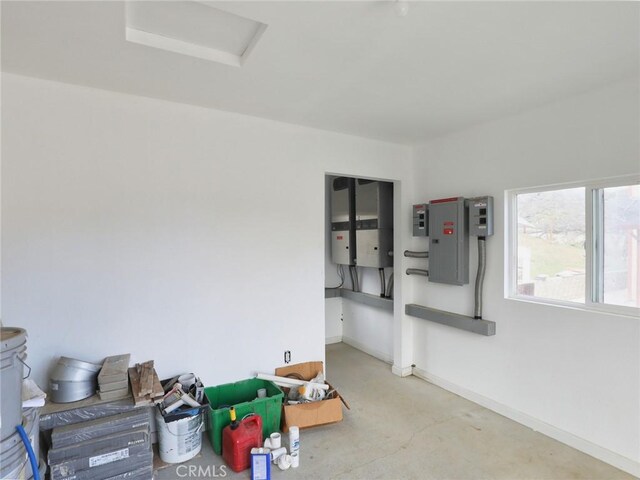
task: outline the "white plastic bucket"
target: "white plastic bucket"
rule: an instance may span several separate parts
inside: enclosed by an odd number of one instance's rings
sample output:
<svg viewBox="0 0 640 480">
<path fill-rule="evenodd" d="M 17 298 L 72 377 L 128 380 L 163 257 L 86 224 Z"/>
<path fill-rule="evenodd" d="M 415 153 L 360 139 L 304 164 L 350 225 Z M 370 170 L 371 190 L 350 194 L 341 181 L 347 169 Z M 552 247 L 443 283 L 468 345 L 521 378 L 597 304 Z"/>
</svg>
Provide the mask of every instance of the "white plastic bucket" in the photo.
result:
<svg viewBox="0 0 640 480">
<path fill-rule="evenodd" d="M 30 408 L 23 411 L 23 425 L 30 442 L 36 458 L 40 460 L 39 437 L 39 408 Z M 25 466 L 25 476 L 28 480 L 33 477 L 31 465 L 27 456 L 27 462 Z M 38 469 L 40 470 L 40 465 Z"/>
<path fill-rule="evenodd" d="M 22 413 L 22 400 L 21 396 L 23 375 L 23 362 L 26 357 L 26 330 L 13 327 L 2 327 L 1 331 L 0 350 L 0 416 L 2 420 L 0 428 L 0 440 L 4 440 L 14 434 L 16 426 L 21 423 Z"/>
<path fill-rule="evenodd" d="M 10 480 L 26 480 L 26 469 L 25 467 L 28 460 L 26 460 L 19 464 L 12 464 L 6 474 L 4 468 L 0 478 Z"/>
<path fill-rule="evenodd" d="M 18 432 L 16 429 L 15 433 L 0 443 L 0 479 L 28 479 L 32 478 L 32 472 L 31 465 L 29 461 L 27 451 Z M 25 414 L 22 419 L 22 424 L 34 450 L 37 459 L 39 455 L 39 429 L 38 427 L 39 409 L 34 408 L 25 410 Z"/>
<path fill-rule="evenodd" d="M 158 433 L 160 458 L 167 463 L 180 463 L 192 459 L 200 452 L 202 444 L 202 433 L 203 427 L 202 412 L 197 415 L 165 423 L 164 418 L 160 412 L 156 410 L 156 421 Z"/>
<path fill-rule="evenodd" d="M 28 461 L 27 454 L 20 437 L 16 430 L 16 433 L 3 441 L 0 445 L 0 479 L 22 479 L 26 478 L 26 466 Z"/>
<path fill-rule="evenodd" d="M 36 407 L 23 409 L 23 424 L 31 442 L 36 458 L 40 458 L 40 438 L 39 431 L 40 433 L 39 424 L 40 408 Z"/>
</svg>

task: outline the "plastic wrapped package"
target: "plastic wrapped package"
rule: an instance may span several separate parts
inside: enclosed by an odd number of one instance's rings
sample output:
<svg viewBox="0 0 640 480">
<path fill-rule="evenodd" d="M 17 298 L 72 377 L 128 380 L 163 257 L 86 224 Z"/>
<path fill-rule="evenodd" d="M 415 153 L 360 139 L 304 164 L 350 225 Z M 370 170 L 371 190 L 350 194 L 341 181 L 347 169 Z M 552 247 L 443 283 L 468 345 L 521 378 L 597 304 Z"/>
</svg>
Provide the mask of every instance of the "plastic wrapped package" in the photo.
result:
<svg viewBox="0 0 640 480">
<path fill-rule="evenodd" d="M 48 403 L 43 407 L 40 417 L 40 430 L 47 430 L 66 425 L 70 425 L 95 419 L 127 412 L 144 407 L 136 407 L 131 398 L 100 403 L 97 399 L 97 395 L 84 401 L 61 405 Z"/>
<path fill-rule="evenodd" d="M 79 480 L 86 477 L 91 479 L 100 478 L 121 474 L 148 465 L 143 461 L 137 462 L 137 457 L 146 454 L 152 455 L 149 428 L 135 430 L 117 433 L 68 447 L 50 450 L 48 456 L 52 480 L 59 480 L 70 477 Z"/>
<path fill-rule="evenodd" d="M 106 478 L 105 480 L 152 480 L 153 476 L 153 464 L 143 467 L 127 472 L 121 474 Z"/>
<path fill-rule="evenodd" d="M 129 480 L 137 480 L 137 478 L 132 476 L 129 477 L 125 476 L 141 469 L 152 467 L 153 463 L 153 452 L 149 451 L 132 456 L 120 461 L 110 463 L 101 465 L 85 470 L 80 470 L 71 475 L 65 476 L 51 474 L 51 480 L 86 480 L 109 479 L 113 477 L 118 478 L 123 478 Z M 119 476 L 126 475 L 123 477 Z"/>
<path fill-rule="evenodd" d="M 89 441 L 101 437 L 123 432 L 146 428 L 150 431 L 153 421 L 153 407 L 146 408 L 137 408 L 131 411 L 74 424 L 53 428 L 51 435 L 51 444 L 54 449 L 57 449 Z"/>
</svg>

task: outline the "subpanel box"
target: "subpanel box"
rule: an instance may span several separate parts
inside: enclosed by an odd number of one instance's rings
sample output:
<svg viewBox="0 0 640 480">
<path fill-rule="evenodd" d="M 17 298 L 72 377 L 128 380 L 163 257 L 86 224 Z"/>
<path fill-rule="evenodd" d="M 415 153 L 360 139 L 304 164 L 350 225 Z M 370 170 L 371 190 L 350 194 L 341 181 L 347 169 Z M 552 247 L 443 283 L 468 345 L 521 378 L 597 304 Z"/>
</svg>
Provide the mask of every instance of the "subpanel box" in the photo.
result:
<svg viewBox="0 0 640 480">
<path fill-rule="evenodd" d="M 417 204 L 413 206 L 413 237 L 425 237 L 429 236 L 428 222 L 429 206 L 428 204 Z"/>
<path fill-rule="evenodd" d="M 483 237 L 492 236 L 494 233 L 493 196 L 486 196 L 468 199 L 469 234 L 475 236 Z"/>
<path fill-rule="evenodd" d="M 429 281 L 439 283 L 455 285 L 463 285 L 469 283 L 469 265 L 468 252 L 469 248 L 465 201 L 463 197 L 445 198 L 429 202 Z"/>
<path fill-rule="evenodd" d="M 332 259 L 335 264 L 342 265 L 353 265 L 355 260 L 352 254 L 352 250 L 349 246 L 353 245 L 350 240 L 352 231 L 339 230 L 341 231 L 331 231 L 331 243 Z"/>
<path fill-rule="evenodd" d="M 354 265 L 356 252 L 355 247 L 355 179 L 346 177 L 336 177 L 331 182 L 331 232 L 332 238 L 331 245 L 332 259 L 334 263 L 342 265 Z"/>
<path fill-rule="evenodd" d="M 393 249 L 393 229 L 389 228 L 385 229 L 356 230 L 356 245 L 357 253 L 356 264 L 359 266 L 381 268 L 393 266 L 393 257 L 389 256 L 389 251 Z"/>
</svg>

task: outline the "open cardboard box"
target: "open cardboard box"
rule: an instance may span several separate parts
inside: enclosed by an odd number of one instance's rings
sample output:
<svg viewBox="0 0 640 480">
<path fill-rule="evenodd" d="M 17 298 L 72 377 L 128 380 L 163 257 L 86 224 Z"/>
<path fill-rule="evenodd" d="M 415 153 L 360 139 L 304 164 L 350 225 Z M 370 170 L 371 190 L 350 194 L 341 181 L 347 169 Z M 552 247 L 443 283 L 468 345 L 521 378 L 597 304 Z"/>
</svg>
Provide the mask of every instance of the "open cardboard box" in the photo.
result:
<svg viewBox="0 0 640 480">
<path fill-rule="evenodd" d="M 283 404 L 281 427 L 283 432 L 288 432 L 290 426 L 297 426 L 302 429 L 311 427 L 339 422 L 343 420 L 342 403 L 349 409 L 349 405 L 338 392 L 327 382 L 329 386 L 328 392 L 334 391 L 331 397 L 320 401 L 293 405 L 286 405 L 286 395 L 289 389 L 283 388 L 285 395 L 285 404 Z M 285 377 L 290 376 L 304 380 L 311 380 L 316 377 L 318 373 L 324 372 L 323 366 L 323 362 L 307 362 L 279 368 L 275 372 L 276 375 Z"/>
</svg>

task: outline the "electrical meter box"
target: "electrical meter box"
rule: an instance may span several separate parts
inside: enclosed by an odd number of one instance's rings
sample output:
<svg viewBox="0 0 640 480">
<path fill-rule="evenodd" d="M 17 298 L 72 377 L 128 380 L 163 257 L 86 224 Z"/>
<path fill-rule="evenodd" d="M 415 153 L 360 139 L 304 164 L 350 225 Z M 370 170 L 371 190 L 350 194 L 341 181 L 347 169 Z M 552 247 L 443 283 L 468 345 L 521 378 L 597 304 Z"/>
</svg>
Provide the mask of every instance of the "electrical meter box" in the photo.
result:
<svg viewBox="0 0 640 480">
<path fill-rule="evenodd" d="M 429 235 L 428 222 L 429 204 L 417 204 L 413 206 L 413 237 L 426 237 Z"/>
<path fill-rule="evenodd" d="M 334 263 L 342 265 L 355 265 L 355 245 L 355 179 L 346 177 L 336 177 L 331 182 L 331 245 L 332 259 Z"/>
<path fill-rule="evenodd" d="M 493 221 L 493 197 L 489 196 L 472 198 L 467 200 L 468 205 L 469 223 L 469 234 L 475 236 L 483 237 L 492 236 L 494 232 Z"/>
<path fill-rule="evenodd" d="M 468 255 L 469 245 L 465 201 L 464 197 L 456 197 L 429 201 L 429 282 L 457 285 L 463 285 L 469 283 L 469 262 Z"/>
<path fill-rule="evenodd" d="M 389 182 L 384 182 L 361 179 L 355 181 L 355 209 L 356 241 L 356 262 L 357 266 L 381 268 L 393 266 L 393 258 L 389 255 L 389 251 L 393 250 L 393 184 Z"/>
</svg>

